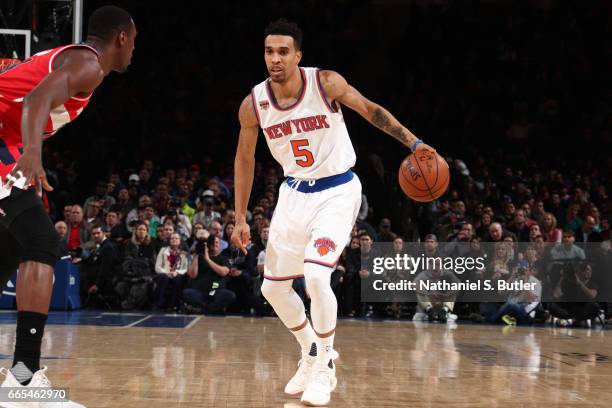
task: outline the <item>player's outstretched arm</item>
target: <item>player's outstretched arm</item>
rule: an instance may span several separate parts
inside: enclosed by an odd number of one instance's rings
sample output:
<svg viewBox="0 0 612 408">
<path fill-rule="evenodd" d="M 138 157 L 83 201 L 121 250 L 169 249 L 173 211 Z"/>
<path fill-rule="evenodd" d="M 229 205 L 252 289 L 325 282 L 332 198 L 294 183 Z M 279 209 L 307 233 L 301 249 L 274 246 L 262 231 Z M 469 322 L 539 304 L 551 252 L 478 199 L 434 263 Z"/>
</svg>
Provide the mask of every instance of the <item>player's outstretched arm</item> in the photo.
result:
<svg viewBox="0 0 612 408">
<path fill-rule="evenodd" d="M 234 177 L 236 224 L 231 240 L 234 245 L 239 248 L 246 254 L 246 247 L 250 241 L 250 228 L 246 221 L 246 217 L 247 207 L 251 192 L 254 175 L 255 159 L 255 151 L 258 134 L 258 123 L 250 94 L 243 101 L 240 107 L 239 113 L 240 129 L 239 139 L 235 159 Z"/>
<path fill-rule="evenodd" d="M 21 127 L 24 152 L 11 173 L 13 177 L 18 176 L 18 171 L 30 181 L 35 181 L 48 191 L 52 189 L 48 183 L 42 165 L 41 155 L 43 134 L 50 113 L 52 109 L 63 104 L 70 98 L 77 95 L 92 92 L 103 80 L 104 74 L 95 54 L 88 50 L 69 50 L 64 54 L 60 65 L 36 86 L 24 99 Z"/>
<path fill-rule="evenodd" d="M 336 72 L 327 70 L 320 71 L 321 83 L 329 100 L 335 100 L 350 108 L 355 111 L 379 129 L 390 135 L 414 151 L 418 148 L 427 148 L 434 150 L 426 145 L 404 126 L 389 112 L 383 107 L 369 100 L 347 82 L 346 79 Z"/>
</svg>

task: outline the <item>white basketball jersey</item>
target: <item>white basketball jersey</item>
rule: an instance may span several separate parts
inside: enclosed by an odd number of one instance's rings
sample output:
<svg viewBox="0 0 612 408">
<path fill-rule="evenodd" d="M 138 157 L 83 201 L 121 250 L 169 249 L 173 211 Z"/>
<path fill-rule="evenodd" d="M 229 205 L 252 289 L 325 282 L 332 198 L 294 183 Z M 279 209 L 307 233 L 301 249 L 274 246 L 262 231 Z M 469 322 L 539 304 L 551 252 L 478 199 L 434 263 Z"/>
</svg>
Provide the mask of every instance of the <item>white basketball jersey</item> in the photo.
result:
<svg viewBox="0 0 612 408">
<path fill-rule="evenodd" d="M 289 176 L 300 179 L 318 179 L 344 173 L 354 166 L 356 157 L 339 104 L 335 101 L 328 101 L 321 86 L 318 68 L 299 68 L 303 83 L 302 91 L 296 103 L 290 107 L 282 108 L 277 104 L 268 79 L 254 87 L 251 94 L 258 121 L 273 157 L 282 165 L 285 177 Z"/>
</svg>

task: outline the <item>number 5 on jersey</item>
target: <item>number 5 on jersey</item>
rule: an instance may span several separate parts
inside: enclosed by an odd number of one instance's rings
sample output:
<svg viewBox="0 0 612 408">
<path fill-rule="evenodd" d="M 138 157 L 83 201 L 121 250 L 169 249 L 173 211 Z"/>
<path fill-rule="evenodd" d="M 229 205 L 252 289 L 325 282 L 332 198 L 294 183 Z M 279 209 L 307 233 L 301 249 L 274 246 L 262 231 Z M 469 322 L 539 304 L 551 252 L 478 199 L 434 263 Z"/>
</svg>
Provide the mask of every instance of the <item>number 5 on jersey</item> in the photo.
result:
<svg viewBox="0 0 612 408">
<path fill-rule="evenodd" d="M 308 139 L 298 139 L 296 140 L 290 140 L 294 156 L 296 159 L 296 164 L 302 167 L 311 167 L 314 163 L 314 158 L 311 151 L 304 148 L 310 145 Z"/>
</svg>

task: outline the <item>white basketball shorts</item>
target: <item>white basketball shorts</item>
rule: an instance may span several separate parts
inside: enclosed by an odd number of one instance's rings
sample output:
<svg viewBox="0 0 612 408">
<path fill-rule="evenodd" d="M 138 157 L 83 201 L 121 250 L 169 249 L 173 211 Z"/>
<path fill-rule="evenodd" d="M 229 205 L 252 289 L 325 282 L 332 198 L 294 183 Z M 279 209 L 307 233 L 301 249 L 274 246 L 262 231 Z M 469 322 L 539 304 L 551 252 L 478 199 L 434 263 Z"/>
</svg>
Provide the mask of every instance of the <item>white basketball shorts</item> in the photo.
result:
<svg viewBox="0 0 612 408">
<path fill-rule="evenodd" d="M 356 174 L 349 172 L 313 181 L 299 180 L 289 178 L 280 187 L 278 202 L 272 218 L 266 252 L 264 271 L 264 278 L 272 280 L 286 280 L 303 277 L 305 264 L 310 263 L 320 265 L 333 270 L 342 252 L 349 241 L 351 231 L 361 205 L 361 184 Z"/>
</svg>

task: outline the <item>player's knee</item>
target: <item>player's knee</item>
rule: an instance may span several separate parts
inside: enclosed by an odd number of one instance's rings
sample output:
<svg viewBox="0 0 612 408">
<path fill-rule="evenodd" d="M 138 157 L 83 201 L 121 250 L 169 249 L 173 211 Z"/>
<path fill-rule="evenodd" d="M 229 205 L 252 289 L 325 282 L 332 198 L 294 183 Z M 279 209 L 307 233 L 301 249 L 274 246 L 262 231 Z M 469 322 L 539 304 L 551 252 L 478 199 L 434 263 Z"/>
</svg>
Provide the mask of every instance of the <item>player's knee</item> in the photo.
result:
<svg viewBox="0 0 612 408">
<path fill-rule="evenodd" d="M 273 302 L 275 298 L 281 296 L 288 291 L 291 287 L 292 280 L 284 281 L 275 281 L 267 279 L 264 279 L 261 288 L 262 295 L 271 303 Z"/>
<path fill-rule="evenodd" d="M 306 287 L 309 293 L 312 297 L 313 294 L 320 293 L 329 289 L 330 287 L 331 269 L 321 266 L 316 265 L 312 266 L 305 267 L 305 279 Z"/>
</svg>

